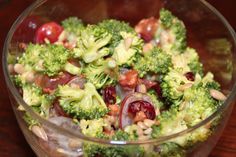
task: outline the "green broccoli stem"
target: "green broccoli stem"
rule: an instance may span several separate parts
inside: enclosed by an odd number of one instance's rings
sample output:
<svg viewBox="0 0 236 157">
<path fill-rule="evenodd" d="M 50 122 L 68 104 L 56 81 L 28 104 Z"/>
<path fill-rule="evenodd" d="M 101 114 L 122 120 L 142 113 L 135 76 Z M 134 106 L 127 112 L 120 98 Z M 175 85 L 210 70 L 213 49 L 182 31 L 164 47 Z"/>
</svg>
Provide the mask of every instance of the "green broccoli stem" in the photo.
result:
<svg viewBox="0 0 236 157">
<path fill-rule="evenodd" d="M 68 62 L 67 62 L 64 67 L 64 70 L 70 73 L 71 74 L 76 75 L 80 75 L 82 70 L 81 69 L 81 68 L 74 65 Z"/>
</svg>

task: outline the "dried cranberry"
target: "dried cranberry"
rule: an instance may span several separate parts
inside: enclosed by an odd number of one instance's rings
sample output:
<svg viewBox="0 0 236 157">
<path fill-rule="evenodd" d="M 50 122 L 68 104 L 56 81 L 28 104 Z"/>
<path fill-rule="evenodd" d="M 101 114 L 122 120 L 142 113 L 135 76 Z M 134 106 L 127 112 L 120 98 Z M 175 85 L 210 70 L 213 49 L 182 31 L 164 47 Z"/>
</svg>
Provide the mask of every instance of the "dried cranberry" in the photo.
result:
<svg viewBox="0 0 236 157">
<path fill-rule="evenodd" d="M 155 119 L 156 115 L 155 108 L 154 109 L 153 104 L 152 106 L 149 102 L 143 101 L 143 106 L 142 104 L 141 109 L 145 114 L 148 119 L 153 119 L 151 120 Z"/>
<path fill-rule="evenodd" d="M 114 86 L 107 86 L 109 87 L 104 88 L 103 93 L 103 98 L 106 104 L 115 104 L 116 102 L 116 91 Z"/>
<path fill-rule="evenodd" d="M 134 102 L 133 102 L 129 105 L 128 112 L 129 113 L 134 116 L 135 114 L 141 110 L 142 101 L 136 101 Z"/>
<path fill-rule="evenodd" d="M 195 77 L 193 72 L 188 72 L 184 74 L 186 78 L 190 81 L 194 81 L 195 79 Z"/>
<path fill-rule="evenodd" d="M 155 119 L 156 116 L 155 109 L 149 102 L 140 100 L 141 101 L 135 101 L 129 104 L 128 113 L 132 115 L 133 117 L 135 116 L 137 112 L 142 111 L 143 111 L 148 119 L 153 119 L 151 120 Z"/>
</svg>

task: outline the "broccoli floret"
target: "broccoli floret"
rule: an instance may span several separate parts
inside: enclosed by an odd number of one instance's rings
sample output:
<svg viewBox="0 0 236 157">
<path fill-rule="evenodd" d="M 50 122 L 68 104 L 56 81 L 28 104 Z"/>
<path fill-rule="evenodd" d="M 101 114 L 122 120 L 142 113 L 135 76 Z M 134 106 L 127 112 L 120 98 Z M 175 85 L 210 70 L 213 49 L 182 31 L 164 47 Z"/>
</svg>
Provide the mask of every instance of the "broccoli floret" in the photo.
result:
<svg viewBox="0 0 236 157">
<path fill-rule="evenodd" d="M 142 157 L 144 154 L 144 148 L 139 146 L 124 146 L 126 147 L 120 146 L 114 146 L 112 147 L 99 144 L 85 143 L 83 146 L 84 152 L 84 156 L 87 157 L 94 157 L 98 156 L 109 157 L 130 157 L 135 156 Z M 113 140 L 118 141 L 116 140 L 123 141 L 131 140 L 129 134 L 121 130 L 119 130 L 115 132 L 115 134 L 110 138 Z M 135 150 L 135 154 L 134 152 L 133 150 Z"/>
<path fill-rule="evenodd" d="M 130 138 L 134 140 L 138 139 L 137 131 L 138 129 L 137 125 L 136 125 L 132 124 L 134 125 L 129 125 L 125 127 L 124 131 L 129 134 Z"/>
<path fill-rule="evenodd" d="M 19 75 L 12 75 L 11 78 L 13 82 L 14 82 L 17 87 L 21 87 L 27 82 L 25 77 L 21 75 L 17 74 Z"/>
<path fill-rule="evenodd" d="M 133 33 L 135 32 L 134 30 L 129 24 L 122 21 L 120 21 L 112 19 L 107 19 L 109 20 L 103 20 L 102 22 L 98 23 L 98 27 L 99 26 L 105 29 L 111 34 L 112 34 L 111 42 L 110 43 L 110 47 L 112 47 L 114 49 L 119 43 L 123 38 L 120 33 L 121 32 Z M 113 49 L 112 51 L 114 51 Z"/>
<path fill-rule="evenodd" d="M 114 52 L 112 56 L 112 58 L 114 58 L 119 66 L 130 66 L 135 62 L 137 61 L 142 51 L 143 44 L 143 40 L 140 39 L 137 34 L 134 33 L 120 32 L 122 39 L 117 46 L 117 47 L 114 48 Z"/>
<path fill-rule="evenodd" d="M 189 83 L 194 83 L 193 81 L 189 81 L 184 75 L 182 72 L 182 69 L 171 69 L 162 79 L 161 84 L 162 92 L 162 96 L 169 102 L 173 103 L 177 103 L 176 105 L 178 105 L 178 102 L 182 97 L 183 95 L 183 89 L 182 91 L 181 86 L 186 84 Z"/>
<path fill-rule="evenodd" d="M 69 114 L 75 118 L 82 119 L 96 119 L 101 117 L 105 115 L 108 111 L 107 107 L 102 98 L 96 90 L 95 86 L 89 82 L 84 85 L 84 89 L 77 88 L 68 86 L 69 85 L 59 86 L 58 89 L 59 102 L 64 111 Z"/>
<path fill-rule="evenodd" d="M 178 68 L 182 68 L 182 71 L 186 73 L 191 71 L 192 72 L 195 74 L 199 73 L 202 77 L 203 75 L 203 66 L 201 62 L 199 60 L 199 56 L 196 51 L 195 49 L 191 48 L 187 48 L 185 52 L 181 54 L 172 56 L 172 60 L 173 66 L 175 69 Z"/>
<path fill-rule="evenodd" d="M 76 17 L 70 17 L 62 21 L 62 25 L 63 27 L 67 32 L 74 33 L 77 35 L 79 35 L 82 29 L 84 29 L 84 25 L 81 19 L 79 19 Z"/>
<path fill-rule="evenodd" d="M 116 61 L 110 58 L 109 58 L 105 60 L 101 59 L 95 62 L 88 65 L 83 69 L 83 73 L 90 82 L 94 84 L 97 89 L 98 89 L 106 85 L 109 85 L 115 82 L 117 79 L 118 72 L 118 68 L 116 64 Z"/>
<path fill-rule="evenodd" d="M 220 90 L 220 84 L 216 81 L 214 79 L 214 75 L 210 72 L 209 72 L 202 78 L 198 73 L 195 77 L 195 84 L 199 84 L 201 83 L 204 88 L 211 89 Z"/>
<path fill-rule="evenodd" d="M 160 124 L 159 126 L 153 125 L 152 127 L 153 131 L 151 135 L 152 135 L 153 138 L 156 138 L 164 135 L 168 135 L 182 131 L 188 128 L 187 127 L 187 126 L 184 120 L 184 119 L 183 115 L 178 112 L 177 108 L 172 107 L 167 111 L 163 111 L 159 117 L 158 118 L 160 122 Z"/>
<path fill-rule="evenodd" d="M 174 55 L 177 54 L 182 53 L 185 51 L 187 43 L 186 42 L 186 30 L 184 25 L 183 22 L 176 17 L 169 11 L 165 9 L 161 9 L 160 14 L 160 20 L 159 18 L 160 27 L 158 28 L 155 36 L 156 40 L 159 40 L 162 48 L 169 53 Z"/>
<path fill-rule="evenodd" d="M 192 126 L 200 122 L 216 111 L 220 104 L 220 102 L 212 98 L 210 94 L 209 89 L 204 87 L 202 83 L 195 85 L 190 88 L 185 90 L 184 92 L 183 99 L 185 115 L 185 120 L 187 123 L 187 125 Z"/>
<path fill-rule="evenodd" d="M 151 99 L 155 107 L 155 108 L 162 109 L 164 106 L 163 102 L 159 100 L 159 99 L 155 91 L 153 90 L 149 90 L 147 93 L 147 94 Z"/>
<path fill-rule="evenodd" d="M 201 82 L 203 83 L 203 86 L 209 89 L 221 90 L 220 89 L 220 84 L 214 80 L 214 75 L 210 72 L 209 72 L 202 78 Z"/>
<path fill-rule="evenodd" d="M 160 126 L 153 126 L 152 137 L 157 137 L 171 134 L 179 132 L 184 130 L 197 124 L 205 119 L 215 112 L 222 102 L 214 99 L 211 95 L 208 87 L 208 83 L 214 83 L 212 74 L 209 74 L 199 81 L 195 82 L 191 87 L 184 90 L 181 98 L 179 101 L 179 106 L 173 106 L 167 111 L 162 112 L 158 118 L 160 121 Z M 183 136 L 177 138 L 172 140 L 174 142 L 182 146 L 186 147 L 200 141 L 204 141 L 211 133 L 210 127 L 202 127 L 193 132 Z"/>
<path fill-rule="evenodd" d="M 117 140 L 115 141 L 121 140 L 125 141 L 130 140 L 130 138 L 129 134 L 125 132 L 122 130 L 118 130 L 118 132 L 117 130 L 113 136 L 112 135 L 112 140 Z"/>
<path fill-rule="evenodd" d="M 139 61 L 135 63 L 134 68 L 135 69 L 139 72 L 139 76 L 142 77 L 143 77 L 148 73 L 154 73 L 163 74 L 167 73 L 169 69 L 172 65 L 171 60 L 171 56 L 167 54 L 162 50 L 159 48 L 155 47 L 149 52 L 144 55 Z"/>
<path fill-rule="evenodd" d="M 53 98 L 53 96 L 50 96 L 46 94 L 43 94 L 42 89 L 33 84 L 24 84 L 23 86 L 22 84 L 23 98 L 23 99 L 27 105 L 31 106 L 34 110 L 42 116 L 44 117 L 48 117 L 49 115 L 49 110 L 51 106 Z"/>
<path fill-rule="evenodd" d="M 108 45 L 111 39 L 112 35 L 105 29 L 96 25 L 88 25 L 86 28 L 81 31 L 81 35 L 77 43 L 76 48 L 74 48 L 73 53 L 74 57 L 76 58 L 81 57 L 84 61 L 86 63 L 90 63 L 96 60 L 105 56 L 109 55 L 109 48 L 108 48 L 104 46 Z"/>
<path fill-rule="evenodd" d="M 87 136 L 93 137 L 97 137 L 101 134 L 103 133 L 103 128 L 105 125 L 104 120 L 102 118 L 98 118 L 100 119 L 86 120 L 82 119 L 80 122 L 80 127 L 83 134 Z"/>
<path fill-rule="evenodd" d="M 207 82 L 205 85 L 206 88 L 211 89 L 220 90 L 220 84 L 218 82 L 214 81 L 210 82 Z"/>
<path fill-rule="evenodd" d="M 62 70 L 67 61 L 69 57 L 69 53 L 67 49 L 66 49 L 61 45 L 55 45 L 51 44 L 43 45 L 33 44 L 29 44 L 25 52 L 18 60 L 19 63 L 24 65 L 24 67 L 26 70 L 27 71 L 33 70 L 39 72 L 43 72 L 43 73 L 48 75 L 49 76 L 53 76 L 57 74 L 58 74 L 59 71 Z"/>
<path fill-rule="evenodd" d="M 186 155 L 186 151 L 179 145 L 178 144 L 171 142 L 167 142 L 169 143 L 165 143 L 161 145 L 160 146 L 160 156 L 163 157 L 181 157 Z"/>
</svg>

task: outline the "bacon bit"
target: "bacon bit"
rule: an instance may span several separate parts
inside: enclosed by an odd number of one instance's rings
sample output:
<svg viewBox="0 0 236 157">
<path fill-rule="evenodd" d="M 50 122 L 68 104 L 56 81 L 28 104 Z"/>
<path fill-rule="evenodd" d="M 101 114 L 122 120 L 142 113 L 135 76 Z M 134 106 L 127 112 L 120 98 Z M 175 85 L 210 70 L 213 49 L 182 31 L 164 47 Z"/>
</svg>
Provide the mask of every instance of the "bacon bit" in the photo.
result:
<svg viewBox="0 0 236 157">
<path fill-rule="evenodd" d="M 115 104 L 116 105 L 110 105 L 108 106 L 109 110 L 109 113 L 108 114 L 112 116 L 116 116 L 119 115 L 120 107 L 119 106 Z"/>
<path fill-rule="evenodd" d="M 55 91 L 50 89 L 51 88 L 43 88 L 43 92 L 49 94 L 51 94 Z"/>
<path fill-rule="evenodd" d="M 135 88 L 138 82 L 138 72 L 135 70 L 131 70 L 127 71 L 125 74 L 121 74 L 119 77 L 119 82 L 121 86 L 125 89 L 131 89 Z"/>
<path fill-rule="evenodd" d="M 22 42 L 20 43 L 19 43 L 18 47 L 23 50 L 26 50 L 27 46 L 27 44 Z"/>
<path fill-rule="evenodd" d="M 147 118 L 144 112 L 142 111 L 138 111 L 140 112 L 137 112 L 134 119 L 132 120 L 135 122 L 143 121 L 144 119 L 148 119 Z"/>
<path fill-rule="evenodd" d="M 112 129 L 110 130 L 104 129 L 104 133 L 109 136 L 113 136 L 115 133 L 116 132 Z"/>
</svg>

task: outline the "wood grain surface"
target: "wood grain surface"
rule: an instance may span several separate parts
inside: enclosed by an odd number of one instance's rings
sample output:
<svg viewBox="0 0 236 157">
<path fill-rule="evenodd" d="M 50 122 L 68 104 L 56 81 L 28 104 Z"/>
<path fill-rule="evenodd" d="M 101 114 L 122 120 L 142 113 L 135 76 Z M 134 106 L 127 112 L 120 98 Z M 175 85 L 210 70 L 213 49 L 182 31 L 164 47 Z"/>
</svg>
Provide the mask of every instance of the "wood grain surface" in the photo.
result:
<svg viewBox="0 0 236 157">
<path fill-rule="evenodd" d="M 35 156 L 33 152 L 30 147 L 25 140 L 23 135 L 17 123 L 10 104 L 8 97 L 7 89 L 4 82 L 2 67 L 0 70 L 0 157 L 33 157 Z M 31 4 L 35 0 L 0 0 L 0 50 L 2 50 L 4 40 L 9 29 L 12 24 L 17 17 L 25 8 Z M 236 157 L 236 108 L 234 108 L 233 112 L 226 128 L 218 143 L 211 153 L 211 157 Z M 208 0 L 211 4 L 217 8 L 226 18 L 232 26 L 236 29 L 236 19 L 235 12 L 236 0 Z"/>
</svg>

